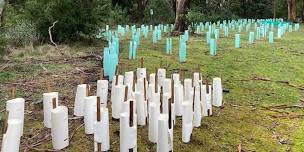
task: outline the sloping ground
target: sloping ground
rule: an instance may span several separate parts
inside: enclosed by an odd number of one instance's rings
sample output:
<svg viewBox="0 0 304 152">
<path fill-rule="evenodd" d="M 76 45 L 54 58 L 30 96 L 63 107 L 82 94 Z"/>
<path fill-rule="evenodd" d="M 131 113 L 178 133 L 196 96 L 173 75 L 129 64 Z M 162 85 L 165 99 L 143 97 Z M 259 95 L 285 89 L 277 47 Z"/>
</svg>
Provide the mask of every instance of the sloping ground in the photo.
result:
<svg viewBox="0 0 304 152">
<path fill-rule="evenodd" d="M 203 118 L 201 127 L 194 129 L 191 143 L 185 144 L 181 142 L 181 121 L 179 117 L 174 130 L 174 150 L 183 152 L 192 151 L 236 151 L 239 146 L 244 151 L 301 151 L 304 147 L 303 111 L 304 64 L 304 33 L 302 28 L 300 32 L 289 33 L 283 38 L 271 45 L 265 40 L 260 40 L 250 47 L 247 43 L 248 36 L 243 32 L 241 49 L 234 49 L 234 37 L 233 33 L 229 38 L 221 38 L 218 43 L 218 55 L 214 57 L 209 56 L 209 48 L 206 44 L 204 35 L 192 36 L 188 44 L 187 63 L 179 65 L 178 58 L 178 39 L 174 38 L 173 44 L 174 48 L 172 56 L 165 55 L 165 39 L 153 46 L 151 39 L 145 40 L 143 38 L 137 54 L 137 60 L 127 61 L 129 38 L 121 40 L 121 52 L 122 72 L 126 72 L 128 68 L 133 70 L 140 65 L 140 57 L 144 57 L 145 61 L 144 65 L 148 68 L 149 73 L 153 72 L 155 68 L 166 67 L 170 72 L 181 67 L 187 69 L 186 76 L 190 77 L 192 71 L 199 65 L 203 76 L 210 81 L 217 76 L 222 77 L 224 88 L 230 91 L 224 94 L 225 106 L 221 109 L 215 109 L 213 117 Z M 43 128 L 42 122 L 43 120 L 41 103 L 42 93 L 46 91 L 44 81 L 49 77 L 54 83 L 54 90 L 60 93 L 60 103 L 69 107 L 71 116 L 76 87 L 82 76 L 86 82 L 92 84 L 94 89 L 96 88 L 96 81 L 99 77 L 101 61 L 97 55 L 101 55 L 103 45 L 89 48 L 62 46 L 61 53 L 49 46 L 42 46 L 35 48 L 28 48 L 17 50 L 9 56 L 10 61 L 1 63 L 0 70 L 0 110 L 4 109 L 4 103 L 9 97 L 9 89 L 13 84 L 17 86 L 17 95 L 27 99 L 27 104 L 25 128 L 25 133 L 21 143 L 22 151 L 44 151 L 52 148 L 51 143 L 50 130 Z M 92 152 L 93 137 L 84 134 L 82 120 L 70 119 L 70 126 L 71 144 L 65 151 L 73 151 Z M 147 137 L 148 133 L 147 127 L 138 127 L 138 151 L 156 151 L 156 145 L 149 142 Z M 110 120 L 111 151 L 119 151 L 119 122 Z"/>
</svg>

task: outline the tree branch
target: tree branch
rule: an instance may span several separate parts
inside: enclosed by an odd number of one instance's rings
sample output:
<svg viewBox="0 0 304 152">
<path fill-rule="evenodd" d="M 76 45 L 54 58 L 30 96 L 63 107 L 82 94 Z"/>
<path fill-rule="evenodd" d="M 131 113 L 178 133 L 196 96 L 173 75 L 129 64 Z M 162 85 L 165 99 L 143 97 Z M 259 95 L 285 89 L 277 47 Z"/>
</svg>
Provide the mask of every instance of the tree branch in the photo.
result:
<svg viewBox="0 0 304 152">
<path fill-rule="evenodd" d="M 51 32 L 52 29 L 58 21 L 57 19 L 55 22 L 53 22 L 52 26 L 50 26 L 48 31 L 49 33 L 49 37 L 52 44 L 57 48 L 57 44 L 53 41 L 52 36 L 52 30 Z"/>
</svg>

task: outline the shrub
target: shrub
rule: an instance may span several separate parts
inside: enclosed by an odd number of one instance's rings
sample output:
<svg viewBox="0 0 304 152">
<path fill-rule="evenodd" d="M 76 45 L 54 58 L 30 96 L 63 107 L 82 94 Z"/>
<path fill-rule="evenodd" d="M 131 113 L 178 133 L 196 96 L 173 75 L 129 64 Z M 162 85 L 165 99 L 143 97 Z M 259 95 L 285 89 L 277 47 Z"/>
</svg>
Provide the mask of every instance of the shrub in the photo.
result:
<svg viewBox="0 0 304 152">
<path fill-rule="evenodd" d="M 170 5 L 169 1 L 165 0 L 153 0 L 149 1 L 148 5 L 145 10 L 145 16 L 144 21 L 147 22 L 151 22 L 150 8 L 151 9 L 153 9 L 153 23 L 157 23 L 155 22 L 162 23 L 173 23 L 175 18 L 175 15 L 173 10 Z"/>
<path fill-rule="evenodd" d="M 0 39 L 0 61 L 1 59 L 5 54 L 6 50 L 6 40 L 1 38 Z"/>
<path fill-rule="evenodd" d="M 54 21 L 58 21 L 52 32 L 54 41 L 58 41 L 72 40 L 84 35 L 90 35 L 96 32 L 96 30 L 107 22 L 111 11 L 111 5 L 112 5 L 110 0 L 91 0 L 89 1 L 83 0 L 29 0 L 25 4 L 25 13 L 27 17 L 37 25 L 37 29 L 44 38 L 48 38 L 48 27 L 51 26 Z"/>
<path fill-rule="evenodd" d="M 109 20 L 111 21 L 109 21 L 111 25 L 119 25 L 117 24 L 123 25 L 128 24 L 129 20 L 129 16 L 126 10 L 127 9 L 123 9 L 117 5 L 112 9 L 111 8 L 111 12 Z"/>
<path fill-rule="evenodd" d="M 5 31 L 4 38 L 9 42 L 17 46 L 23 46 L 27 45 L 31 43 L 37 42 L 39 38 L 39 34 L 37 33 L 36 26 L 30 22 L 29 21 L 21 20 L 18 23 L 13 26 L 7 27 Z"/>
</svg>

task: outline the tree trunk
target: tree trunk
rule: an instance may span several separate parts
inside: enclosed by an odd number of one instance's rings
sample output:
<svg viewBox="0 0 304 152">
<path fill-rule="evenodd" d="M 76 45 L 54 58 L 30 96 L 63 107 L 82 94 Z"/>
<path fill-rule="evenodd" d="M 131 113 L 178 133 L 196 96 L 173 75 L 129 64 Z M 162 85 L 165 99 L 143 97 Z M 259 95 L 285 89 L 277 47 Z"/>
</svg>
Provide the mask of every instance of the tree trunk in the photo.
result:
<svg viewBox="0 0 304 152">
<path fill-rule="evenodd" d="M 176 11 L 176 15 L 174 31 L 174 35 L 178 35 L 185 31 L 187 29 L 186 20 L 185 22 L 187 12 L 190 5 L 191 0 L 177 0 L 176 3 L 177 4 Z"/>
<path fill-rule="evenodd" d="M 177 4 L 177 0 L 170 0 L 171 6 L 175 14 L 176 14 Z"/>
<path fill-rule="evenodd" d="M 4 21 L 5 11 L 8 1 L 6 0 L 2 1 L 4 2 L 3 6 L 0 12 L 0 27 L 3 27 L 4 25 Z"/>
<path fill-rule="evenodd" d="M 296 13 L 296 1 L 294 0 L 287 0 L 288 6 L 288 20 L 294 22 L 296 22 L 296 16 L 297 18 Z"/>
<path fill-rule="evenodd" d="M 304 0 L 303 0 L 302 5 L 302 22 L 304 22 Z"/>
<path fill-rule="evenodd" d="M 137 11 L 136 15 L 137 13 L 136 18 L 137 21 L 141 21 L 144 17 L 144 13 L 146 6 L 148 0 L 137 0 L 137 10 L 136 13 Z"/>
<path fill-rule="evenodd" d="M 273 0 L 273 17 L 275 20 L 276 16 L 276 0 Z"/>
</svg>

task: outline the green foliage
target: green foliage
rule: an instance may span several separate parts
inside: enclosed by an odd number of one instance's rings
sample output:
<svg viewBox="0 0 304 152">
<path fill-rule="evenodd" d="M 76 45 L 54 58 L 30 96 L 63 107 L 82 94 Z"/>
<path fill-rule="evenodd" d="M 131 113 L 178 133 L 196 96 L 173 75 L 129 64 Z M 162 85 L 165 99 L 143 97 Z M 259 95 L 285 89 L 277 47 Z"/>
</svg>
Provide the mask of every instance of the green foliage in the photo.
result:
<svg viewBox="0 0 304 152">
<path fill-rule="evenodd" d="M 194 8 L 189 10 L 186 16 L 186 20 L 188 24 L 192 23 L 203 22 L 215 22 L 221 20 L 237 19 L 238 17 L 230 12 L 230 11 L 219 13 L 220 14 L 208 15 L 202 14 L 199 10 Z"/>
<path fill-rule="evenodd" d="M 113 25 L 117 25 L 119 24 L 123 25 L 128 24 L 130 16 L 129 18 L 129 16 L 126 9 L 122 9 L 120 6 L 116 5 L 115 8 L 114 6 L 112 10 L 111 8 L 111 13 L 109 19 L 109 23 Z"/>
<path fill-rule="evenodd" d="M 25 13 L 29 19 L 35 23 L 39 31 L 43 37 L 48 38 L 48 27 L 52 25 L 53 22 L 58 21 L 52 32 L 54 39 L 58 41 L 63 41 L 69 39 L 73 39 L 78 38 L 81 34 L 88 35 L 93 34 L 97 30 L 99 26 L 103 26 L 108 20 L 111 10 L 111 0 L 94 0 L 90 1 L 76 0 L 51 0 L 53 1 L 45 0 L 28 0 L 25 4 Z"/>
<path fill-rule="evenodd" d="M 193 15 L 201 15 L 205 16 L 205 20 L 214 22 L 214 21 L 227 19 L 246 18 L 271 18 L 272 16 L 272 10 L 273 5 L 272 1 L 268 0 L 249 0 L 251 1 L 237 0 L 222 1 L 216 0 L 208 0 L 208 2 L 199 0 L 193 0 L 192 5 L 191 3 L 191 8 L 192 12 L 194 10 L 199 12 L 202 14 L 194 14 L 196 13 L 189 14 L 189 19 L 197 19 L 197 17 L 194 18 Z"/>
<path fill-rule="evenodd" d="M 144 21 L 147 22 L 151 22 L 150 8 L 151 9 L 153 9 L 153 15 L 152 17 L 153 23 L 173 23 L 175 18 L 175 15 L 173 10 L 170 5 L 169 1 L 165 0 L 150 0 L 147 7 L 145 10 L 145 17 Z"/>
<path fill-rule="evenodd" d="M 26 19 L 24 13 L 22 9 L 17 9 L 11 5 L 7 5 L 5 15 L 7 16 L 4 20 L 4 24 L 2 34 L 1 32 L 1 37 L 11 44 L 19 46 L 27 45 L 32 42 L 36 42 L 37 41 L 39 37 L 39 33 L 37 32 L 36 25 L 31 22 L 31 21 Z"/>
<path fill-rule="evenodd" d="M 0 38 L 0 59 L 1 61 L 1 57 L 5 54 L 6 50 L 6 40 L 2 38 Z M 1 36 L 1 35 L 0 34 L 0 36 Z"/>
</svg>

